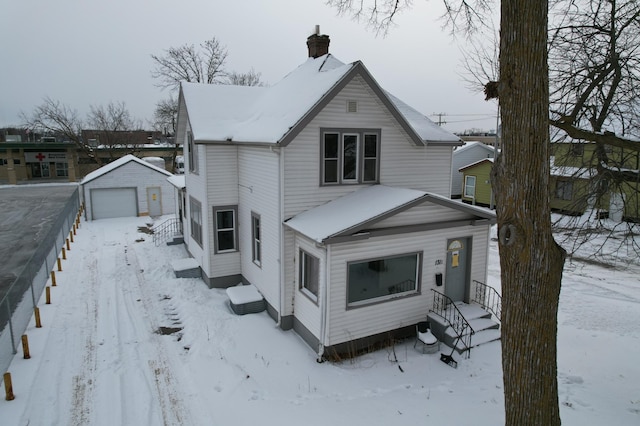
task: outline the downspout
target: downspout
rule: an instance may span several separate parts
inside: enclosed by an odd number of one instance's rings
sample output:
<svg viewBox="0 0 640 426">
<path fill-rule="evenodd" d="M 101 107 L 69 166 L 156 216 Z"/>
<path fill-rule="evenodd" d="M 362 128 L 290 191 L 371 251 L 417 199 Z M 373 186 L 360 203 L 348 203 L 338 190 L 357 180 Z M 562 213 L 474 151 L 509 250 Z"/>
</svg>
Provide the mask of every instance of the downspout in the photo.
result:
<svg viewBox="0 0 640 426">
<path fill-rule="evenodd" d="M 280 253 L 279 264 L 279 284 L 280 295 L 277 326 L 282 328 L 282 319 L 285 302 L 286 286 L 284 270 L 284 235 L 285 229 L 283 224 L 284 220 L 283 213 L 284 215 L 284 159 L 283 161 L 284 152 L 281 148 L 277 150 L 278 158 L 278 166 L 279 170 L 278 177 L 279 198 L 278 205 L 278 212 L 280 232 L 279 233 L 279 249 Z M 273 147 L 269 148 L 273 151 Z"/>
<path fill-rule="evenodd" d="M 331 245 L 327 245 L 325 251 L 325 281 L 320 302 L 321 320 L 320 341 L 318 347 L 318 355 L 317 362 L 320 363 L 324 361 L 323 359 L 325 350 L 325 345 L 328 339 L 329 320 L 328 316 L 329 308 L 329 300 L 328 296 L 329 292 L 328 287 L 329 287 L 331 267 Z"/>
</svg>

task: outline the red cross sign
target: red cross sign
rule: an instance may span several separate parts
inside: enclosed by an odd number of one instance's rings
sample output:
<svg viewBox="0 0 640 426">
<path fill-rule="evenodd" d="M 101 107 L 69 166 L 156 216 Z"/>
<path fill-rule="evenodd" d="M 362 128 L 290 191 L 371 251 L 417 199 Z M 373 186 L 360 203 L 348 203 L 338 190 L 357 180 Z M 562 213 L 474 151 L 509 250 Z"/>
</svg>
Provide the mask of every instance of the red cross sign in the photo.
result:
<svg viewBox="0 0 640 426">
<path fill-rule="evenodd" d="M 38 153 L 35 157 L 41 162 L 47 157 L 41 153 Z"/>
</svg>

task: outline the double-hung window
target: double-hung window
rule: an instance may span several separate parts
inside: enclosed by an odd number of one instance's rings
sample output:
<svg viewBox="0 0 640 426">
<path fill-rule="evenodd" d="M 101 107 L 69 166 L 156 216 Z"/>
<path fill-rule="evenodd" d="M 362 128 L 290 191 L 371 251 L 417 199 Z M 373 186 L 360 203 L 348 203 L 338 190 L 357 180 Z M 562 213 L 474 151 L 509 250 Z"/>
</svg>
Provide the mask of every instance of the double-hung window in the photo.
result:
<svg viewBox="0 0 640 426">
<path fill-rule="evenodd" d="M 555 198 L 561 200 L 570 201 L 573 197 L 572 198 L 573 186 L 572 181 L 568 180 L 557 180 L 555 188 Z"/>
<path fill-rule="evenodd" d="M 361 183 L 375 183 L 379 182 L 380 146 L 380 130 L 374 129 L 321 129 L 321 185 Z"/>
<path fill-rule="evenodd" d="M 196 150 L 196 146 L 193 140 L 193 136 L 192 132 L 187 132 L 188 156 L 189 167 L 189 171 L 193 173 L 198 173 L 198 162 Z"/>
<path fill-rule="evenodd" d="M 252 261 L 259 266 L 261 265 L 261 234 L 260 227 L 261 229 L 260 220 L 260 216 L 252 212 L 251 218 L 252 228 Z"/>
<path fill-rule="evenodd" d="M 476 178 L 475 176 L 465 176 L 464 191 L 464 197 L 473 198 L 475 198 L 475 194 Z"/>
<path fill-rule="evenodd" d="M 194 241 L 196 241 L 202 247 L 202 216 L 201 203 L 194 198 L 190 197 L 189 199 L 190 203 L 190 234 Z"/>
<path fill-rule="evenodd" d="M 299 254 L 300 263 L 299 270 L 299 286 L 300 290 L 315 302 L 317 302 L 319 287 L 319 259 L 300 249 Z"/>
<path fill-rule="evenodd" d="M 237 250 L 237 206 L 222 206 L 213 208 L 215 241 L 215 253 L 221 253 L 235 251 Z"/>
</svg>

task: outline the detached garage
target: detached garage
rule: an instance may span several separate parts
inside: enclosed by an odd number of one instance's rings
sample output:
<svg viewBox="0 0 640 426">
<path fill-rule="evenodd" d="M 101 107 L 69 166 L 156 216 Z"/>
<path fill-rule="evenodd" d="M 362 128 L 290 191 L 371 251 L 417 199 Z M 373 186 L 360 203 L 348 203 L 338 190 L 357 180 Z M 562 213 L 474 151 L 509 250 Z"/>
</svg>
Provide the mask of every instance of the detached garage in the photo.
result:
<svg viewBox="0 0 640 426">
<path fill-rule="evenodd" d="M 81 182 L 82 194 L 85 204 L 85 213 L 87 220 L 91 220 L 120 217 L 141 216 L 158 216 L 175 212 L 175 199 L 174 188 L 166 179 L 173 174 L 131 155 L 127 155 L 87 175 Z"/>
</svg>

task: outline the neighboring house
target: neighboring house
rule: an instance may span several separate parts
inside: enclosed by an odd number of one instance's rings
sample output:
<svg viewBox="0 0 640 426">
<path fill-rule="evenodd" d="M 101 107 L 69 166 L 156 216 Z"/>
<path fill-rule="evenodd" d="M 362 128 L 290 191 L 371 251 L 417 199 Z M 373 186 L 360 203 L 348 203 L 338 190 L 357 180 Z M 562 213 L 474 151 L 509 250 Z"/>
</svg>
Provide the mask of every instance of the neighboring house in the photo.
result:
<svg viewBox="0 0 640 426">
<path fill-rule="evenodd" d="M 460 140 L 382 89 L 361 62 L 344 64 L 328 53 L 328 36 L 314 35 L 308 38 L 309 59 L 272 87 L 251 87 L 181 83 L 176 141 L 185 145 L 186 210 L 184 236 L 187 249 L 200 266 L 203 280 L 212 287 L 228 287 L 242 283 L 255 285 L 266 301 L 268 312 L 282 329 L 293 329 L 322 357 L 330 351 L 349 351 L 398 330 L 415 332 L 415 324 L 426 319 L 437 289 L 456 301 L 470 301 L 472 280 L 486 282 L 489 230 L 496 217 L 491 211 L 450 199 L 451 156 Z"/>
<path fill-rule="evenodd" d="M 494 163 L 494 158 L 486 158 L 460 168 L 459 171 L 463 175 L 462 184 L 462 201 L 475 205 L 494 207 L 494 201 L 490 178 L 490 174 Z"/>
<path fill-rule="evenodd" d="M 463 182 L 463 174 L 460 169 L 481 160 L 489 158 L 494 158 L 494 147 L 478 141 L 469 141 L 462 146 L 458 147 L 453 151 L 451 183 L 451 198 L 461 198 L 464 189 Z"/>
<path fill-rule="evenodd" d="M 604 152 L 608 162 L 599 164 L 596 143 L 556 142 L 552 144 L 553 152 L 550 185 L 550 205 L 553 210 L 567 214 L 582 215 L 589 206 L 617 221 L 625 220 L 636 221 L 640 220 L 640 184 L 638 177 L 640 166 L 640 155 L 637 151 L 627 152 L 618 147 L 604 146 Z"/>
<path fill-rule="evenodd" d="M 174 187 L 166 180 L 172 174 L 161 168 L 155 166 L 132 155 L 126 155 L 90 173 L 80 182 L 82 197 L 85 203 L 85 213 L 87 220 L 133 216 L 157 216 L 175 213 Z"/>
</svg>

